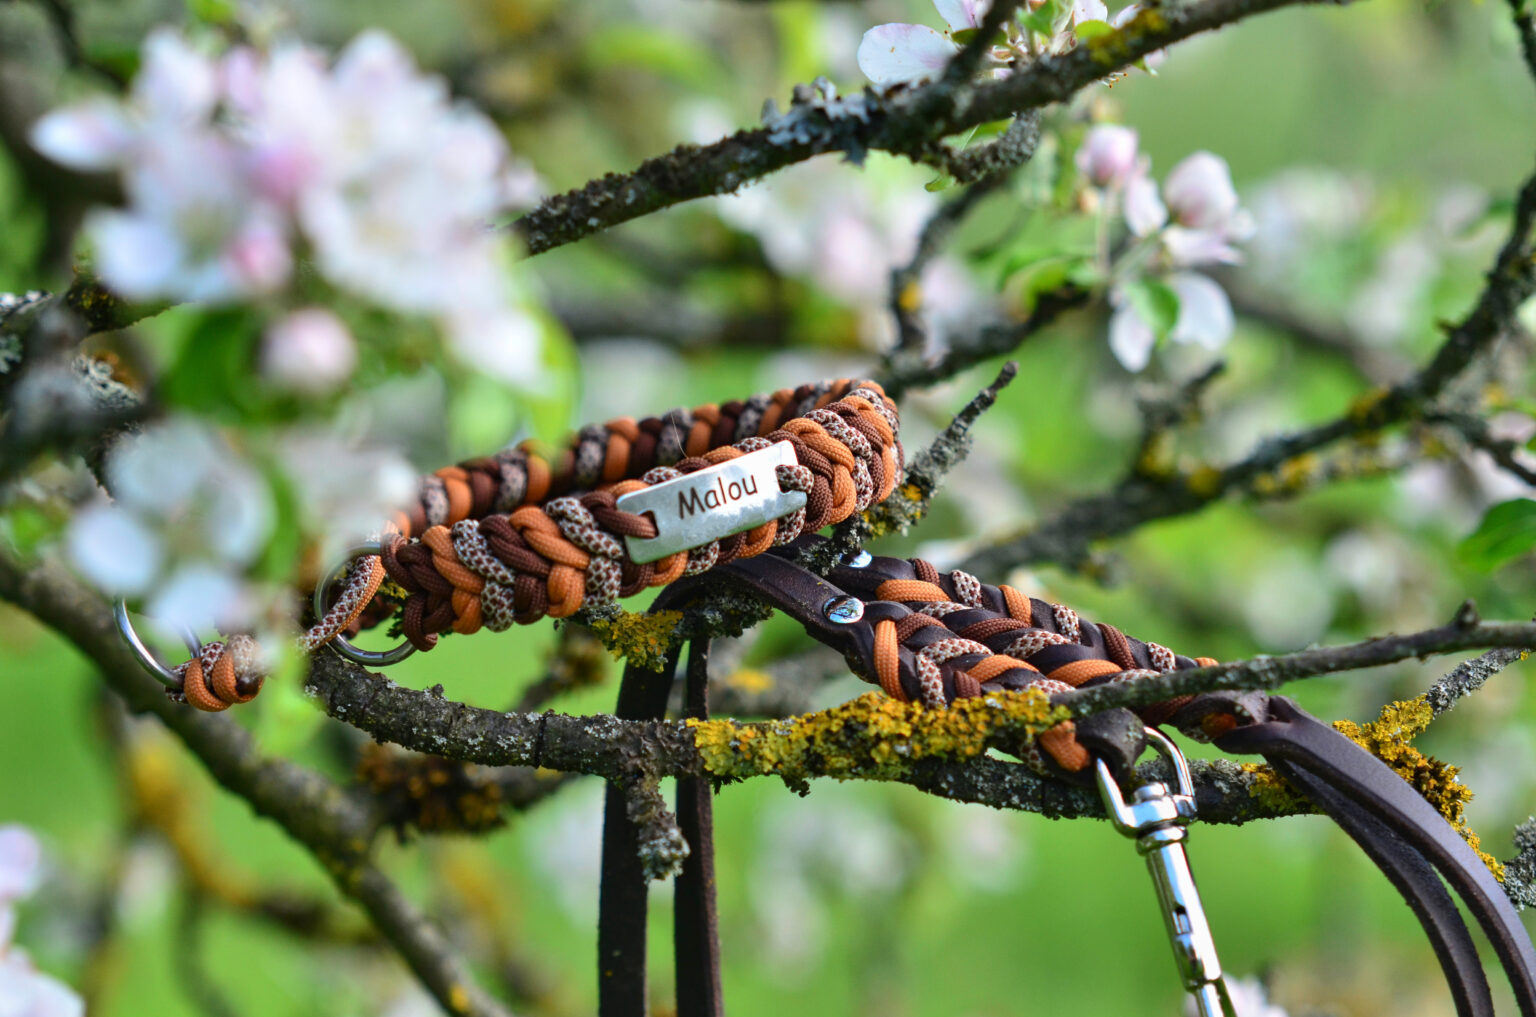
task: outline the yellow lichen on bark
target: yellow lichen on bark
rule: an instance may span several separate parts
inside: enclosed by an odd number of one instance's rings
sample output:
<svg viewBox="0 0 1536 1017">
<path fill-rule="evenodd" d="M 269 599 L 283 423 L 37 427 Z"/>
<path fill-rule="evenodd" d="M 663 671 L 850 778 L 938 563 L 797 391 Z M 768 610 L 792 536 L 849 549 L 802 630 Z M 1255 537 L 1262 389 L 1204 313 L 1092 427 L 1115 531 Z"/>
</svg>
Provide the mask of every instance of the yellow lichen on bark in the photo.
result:
<svg viewBox="0 0 1536 1017">
<path fill-rule="evenodd" d="M 873 691 L 829 710 L 773 722 L 743 724 L 730 720 L 689 720 L 698 750 L 710 775 L 728 779 L 770 774 L 797 780 L 820 776 L 885 780 L 899 779 L 919 760 L 937 758 L 958 760 L 979 756 L 992 744 L 1019 744 L 1068 717 L 1066 709 L 1052 707 L 1046 694 L 1031 690 L 1022 692 L 1000 692 L 958 701 L 945 710 L 931 710 L 914 703 L 900 703 Z"/>
<path fill-rule="evenodd" d="M 614 619 L 595 618 L 588 622 L 589 627 L 608 650 L 617 658 L 625 658 L 629 663 L 654 671 L 661 671 L 675 642 L 676 633 L 682 619 L 681 611 L 665 610 L 648 613 L 624 612 Z"/>
<path fill-rule="evenodd" d="M 1425 697 L 1421 696 L 1414 699 L 1386 704 L 1376 721 L 1363 725 L 1346 720 L 1334 721 L 1335 728 L 1384 762 L 1414 787 L 1416 791 L 1438 810 L 1478 855 L 1497 879 L 1504 880 L 1503 866 L 1494 858 L 1480 849 L 1480 837 L 1465 823 L 1464 808 L 1473 796 L 1472 790 L 1456 779 L 1460 768 L 1423 753 L 1412 745 L 1412 740 L 1426 729 L 1433 718 L 1433 710 Z"/>
</svg>

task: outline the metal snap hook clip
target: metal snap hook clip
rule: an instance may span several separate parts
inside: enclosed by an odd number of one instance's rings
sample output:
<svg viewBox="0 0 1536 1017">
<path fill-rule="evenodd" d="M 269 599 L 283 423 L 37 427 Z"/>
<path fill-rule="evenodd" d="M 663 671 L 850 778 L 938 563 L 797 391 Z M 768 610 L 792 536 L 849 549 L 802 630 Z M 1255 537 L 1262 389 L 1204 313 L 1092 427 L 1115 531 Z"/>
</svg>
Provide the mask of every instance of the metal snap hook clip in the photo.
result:
<svg viewBox="0 0 1536 1017">
<path fill-rule="evenodd" d="M 133 625 L 124 598 L 117 598 L 113 605 L 114 620 L 119 633 L 145 671 L 168 688 L 179 690 L 183 688 L 183 678 L 173 669 L 169 668 L 158 659 L 142 640 Z M 199 657 L 204 645 L 189 628 L 181 633 L 192 658 Z"/>
<path fill-rule="evenodd" d="M 316 619 L 323 619 L 327 613 L 326 592 L 330 586 L 344 578 L 350 564 L 360 558 L 381 556 L 382 543 L 376 539 L 352 546 L 345 551 L 342 557 L 322 578 L 315 588 L 313 596 L 313 608 Z M 381 667 L 397 663 L 415 652 L 415 646 L 408 641 L 386 651 L 369 651 L 356 646 L 338 631 L 327 643 L 342 658 L 366 666 Z"/>
<path fill-rule="evenodd" d="M 1111 822 L 1122 834 L 1134 839 L 1152 877 L 1183 985 L 1193 998 L 1200 1017 L 1236 1017 L 1212 937 L 1185 851 L 1186 826 L 1195 816 L 1194 788 L 1187 762 L 1175 744 L 1154 727 L 1144 729 L 1149 742 L 1170 762 L 1176 777 L 1177 792 L 1158 781 L 1137 788 L 1129 805 L 1104 760 L 1094 759 L 1099 793 Z"/>
</svg>

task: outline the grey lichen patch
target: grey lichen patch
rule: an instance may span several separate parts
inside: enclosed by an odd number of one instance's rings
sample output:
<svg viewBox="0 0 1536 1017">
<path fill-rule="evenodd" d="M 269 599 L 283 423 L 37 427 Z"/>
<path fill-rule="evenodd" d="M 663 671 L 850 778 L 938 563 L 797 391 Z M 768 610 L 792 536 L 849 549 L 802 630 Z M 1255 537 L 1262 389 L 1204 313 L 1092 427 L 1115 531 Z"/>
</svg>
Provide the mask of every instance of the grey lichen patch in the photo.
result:
<svg viewBox="0 0 1536 1017">
<path fill-rule="evenodd" d="M 1505 892 L 1514 904 L 1522 909 L 1536 905 L 1536 816 L 1528 818 L 1515 828 L 1513 840 L 1518 853 L 1515 857 L 1503 863 Z"/>
<path fill-rule="evenodd" d="M 668 810 L 654 780 L 641 778 L 625 786 L 627 816 L 637 829 L 639 856 L 644 874 L 650 880 L 662 880 L 680 875 L 690 850 L 674 815 Z"/>
</svg>

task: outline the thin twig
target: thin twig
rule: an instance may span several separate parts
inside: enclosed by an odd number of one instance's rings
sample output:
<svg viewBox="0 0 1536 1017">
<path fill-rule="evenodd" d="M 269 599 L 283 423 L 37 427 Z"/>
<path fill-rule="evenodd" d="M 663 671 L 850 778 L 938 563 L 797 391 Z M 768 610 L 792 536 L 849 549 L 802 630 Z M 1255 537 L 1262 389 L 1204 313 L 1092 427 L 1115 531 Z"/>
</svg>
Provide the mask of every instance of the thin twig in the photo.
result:
<svg viewBox="0 0 1536 1017">
<path fill-rule="evenodd" d="M 1286 655 L 1257 657 L 1252 659 L 1168 673 L 1136 681 L 1064 692 L 1052 697 L 1052 703 L 1069 708 L 1074 716 L 1084 716 L 1117 706 L 1136 707 L 1215 690 L 1273 690 L 1292 681 L 1320 675 L 1382 665 L 1437 654 L 1492 647 L 1526 650 L 1536 648 L 1536 623 L 1481 623 L 1468 602 L 1448 625 L 1404 635 L 1388 635 L 1341 646 L 1310 649 Z"/>
<path fill-rule="evenodd" d="M 1510 647 L 1499 647 L 1458 665 L 1451 671 L 1437 680 L 1424 695 L 1436 717 L 1450 710 L 1460 699 L 1482 687 L 1489 678 L 1528 655 L 1528 650 Z"/>
<path fill-rule="evenodd" d="M 1060 56 L 1042 56 L 1005 79 L 981 82 L 940 80 L 920 87 L 896 87 L 880 95 L 871 93 L 832 103 L 798 106 L 761 127 L 741 131 L 709 146 L 685 145 L 646 161 L 632 172 L 609 174 L 563 194 L 550 197 L 513 224 L 531 254 L 537 254 L 684 201 L 729 192 L 783 168 L 828 152 L 843 152 L 858 160 L 868 150 L 883 150 L 928 162 L 939 140 L 970 128 L 1068 99 L 1078 91 L 1172 43 L 1265 12 L 1316 0 L 1200 0 L 1196 3 L 1145 10 L 1120 29 Z"/>
</svg>

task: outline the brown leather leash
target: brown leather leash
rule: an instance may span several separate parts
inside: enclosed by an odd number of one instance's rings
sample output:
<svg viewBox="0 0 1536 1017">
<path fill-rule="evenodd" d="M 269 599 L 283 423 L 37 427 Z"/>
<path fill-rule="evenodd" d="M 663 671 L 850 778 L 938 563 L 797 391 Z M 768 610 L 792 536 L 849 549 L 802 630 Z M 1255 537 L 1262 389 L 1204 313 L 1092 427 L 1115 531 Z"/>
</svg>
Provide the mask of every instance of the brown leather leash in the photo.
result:
<svg viewBox="0 0 1536 1017">
<path fill-rule="evenodd" d="M 1491 1017 L 1495 1008 L 1472 935 L 1441 879 L 1458 894 L 1494 947 L 1524 1017 L 1536 1017 L 1536 953 L 1514 907 L 1485 864 L 1440 813 L 1383 762 L 1285 697 L 1249 692 L 1220 692 L 1154 704 L 1138 712 L 1115 708 L 1054 729 L 1037 738 L 1043 751 L 1025 760 L 1069 782 L 1097 783 L 1112 821 L 1137 842 L 1154 875 L 1182 978 L 1202 1014 L 1230 1013 L 1220 970 L 1181 849 L 1182 827 L 1194 814 L 1193 789 L 1178 757 L 1181 786 L 1176 794 L 1157 783 L 1143 784 L 1129 806 L 1120 795 L 1151 738 L 1177 757 L 1177 751 L 1152 725 L 1168 724 L 1231 753 L 1259 755 L 1350 835 L 1393 883 L 1419 920 L 1439 960 L 1460 1017 Z M 738 563 L 666 593 L 669 606 L 679 604 L 724 583 L 752 593 L 798 620 L 815 639 L 843 653 L 852 671 L 897 697 L 931 703 L 1032 686 L 1056 693 L 1212 663 L 1204 658 L 1185 658 L 1004 586 L 989 586 L 960 571 L 942 575 L 924 561 L 860 556 L 819 578 L 787 559 L 815 537 L 761 559 Z M 643 983 L 630 986 L 628 999 L 644 999 Z M 602 1011 L 603 1015 L 644 1013 L 631 1007 Z M 690 667 L 690 704 L 696 678 Z"/>
<path fill-rule="evenodd" d="M 438 471 L 422 481 L 416 502 L 317 584 L 312 624 L 299 643 L 307 651 L 324 645 L 365 664 L 385 664 L 435 645 L 440 634 L 531 623 L 662 586 L 652 611 L 678 608 L 713 590 L 733 586 L 790 615 L 890 697 L 938 710 L 959 699 L 1033 687 L 1050 695 L 1215 663 L 1174 653 L 1015 590 L 913 560 L 856 556 L 821 576 L 796 563 L 820 540 L 813 534 L 885 499 L 899 482 L 903 466 L 895 406 L 873 382 L 843 379 L 635 421 L 624 417 L 582 430 L 563 448 L 547 455 L 525 445 Z M 1495 948 L 1524 1017 L 1536 1017 L 1536 953 L 1507 897 L 1479 858 L 1437 811 L 1386 765 L 1282 696 L 1218 693 L 1062 722 L 1017 751 L 1036 771 L 1098 789 L 1114 826 L 1135 840 L 1155 880 L 1182 979 L 1202 1014 L 1231 1014 L 1231 1005 L 1182 846 L 1197 803 L 1181 754 L 1155 727 L 1167 723 L 1231 752 L 1258 754 L 1352 836 L 1405 897 L 1435 948 L 1461 1017 L 1493 1015 L 1490 991 L 1470 933 L 1441 877 L 1459 894 Z M 649 881 L 628 789 L 611 781 L 606 800 L 598 943 L 600 1017 L 642 1017 L 646 1012 L 646 918 Z M 675 935 L 679 1017 L 717 1017 L 723 1010 L 713 865 L 712 788 L 706 779 L 679 780 L 677 820 L 691 850 L 677 879 Z M 201 646 L 190 636 L 191 660 L 168 669 L 143 648 L 121 603 L 118 624 L 143 663 L 178 697 L 203 710 L 221 710 L 254 697 L 264 679 L 259 648 L 241 634 Z M 634 720 L 664 717 L 679 652 L 659 672 L 627 666 L 614 714 Z M 708 642 L 690 646 L 684 701 L 688 717 L 708 718 Z M 398 612 L 406 643 L 382 654 L 356 649 L 345 638 Z M 1149 741 L 1174 765 L 1176 787 L 1150 781 L 1125 798 Z"/>
</svg>

